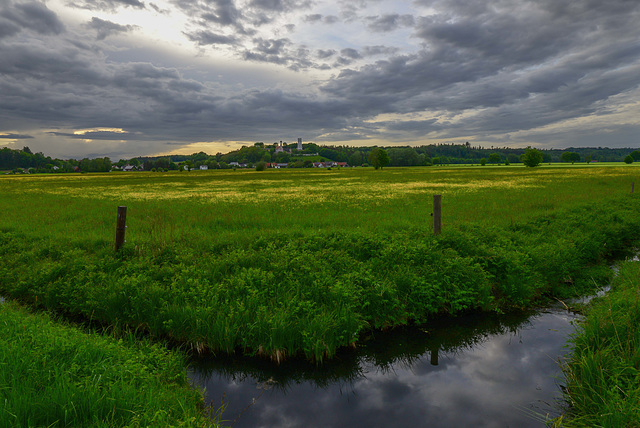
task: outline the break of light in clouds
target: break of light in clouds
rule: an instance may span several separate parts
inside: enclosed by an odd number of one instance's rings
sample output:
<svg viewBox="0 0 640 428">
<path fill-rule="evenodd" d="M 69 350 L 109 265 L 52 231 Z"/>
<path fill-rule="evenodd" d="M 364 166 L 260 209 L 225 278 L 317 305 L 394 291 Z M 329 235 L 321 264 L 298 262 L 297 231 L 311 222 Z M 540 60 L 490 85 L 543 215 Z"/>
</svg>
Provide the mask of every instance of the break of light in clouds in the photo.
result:
<svg viewBox="0 0 640 428">
<path fill-rule="evenodd" d="M 55 157 L 110 156 L 114 158 L 156 154 L 229 151 L 254 142 L 295 141 L 298 137 L 321 144 L 376 145 L 417 145 L 438 142 L 470 142 L 481 145 L 554 147 L 585 146 L 638 147 L 640 104 L 640 3 L 636 0 L 340 0 L 0 0 L 0 145 L 16 148 L 28 147 Z"/>
</svg>

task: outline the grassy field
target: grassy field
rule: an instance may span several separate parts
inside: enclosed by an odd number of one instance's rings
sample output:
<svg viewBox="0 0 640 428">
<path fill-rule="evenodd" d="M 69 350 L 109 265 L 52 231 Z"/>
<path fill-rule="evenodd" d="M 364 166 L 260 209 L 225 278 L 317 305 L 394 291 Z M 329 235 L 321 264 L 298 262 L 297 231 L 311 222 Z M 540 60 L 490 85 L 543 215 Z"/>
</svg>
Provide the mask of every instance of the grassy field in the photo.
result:
<svg viewBox="0 0 640 428">
<path fill-rule="evenodd" d="M 634 166 L 575 165 L 563 167 L 465 167 L 305 170 L 221 171 L 157 173 L 8 176 L 0 178 L 0 252 L 4 262 L 0 268 L 0 292 L 36 306 L 120 327 L 129 327 L 189 344 L 193 349 L 267 355 L 276 361 L 299 354 L 318 361 L 333 356 L 339 347 L 355 345 L 362 331 L 412 323 L 427 323 L 431 316 L 475 310 L 499 311 L 530 305 L 544 296 L 576 293 L 609 274 L 604 261 L 640 237 L 640 198 L 630 194 L 631 182 L 640 183 L 640 169 Z M 116 207 L 128 206 L 126 245 L 118 254 L 113 253 Z M 432 195 L 443 197 L 443 235 L 432 236 Z"/>
<path fill-rule="evenodd" d="M 139 427 L 158 426 L 208 427 L 212 425 L 202 408 L 203 396 L 188 385 L 184 365 L 184 357 L 149 342 L 132 336 L 117 339 L 99 334 L 83 332 L 72 326 L 57 322 L 43 314 L 34 314 L 11 302 L 0 302 L 0 427 Z"/>
</svg>

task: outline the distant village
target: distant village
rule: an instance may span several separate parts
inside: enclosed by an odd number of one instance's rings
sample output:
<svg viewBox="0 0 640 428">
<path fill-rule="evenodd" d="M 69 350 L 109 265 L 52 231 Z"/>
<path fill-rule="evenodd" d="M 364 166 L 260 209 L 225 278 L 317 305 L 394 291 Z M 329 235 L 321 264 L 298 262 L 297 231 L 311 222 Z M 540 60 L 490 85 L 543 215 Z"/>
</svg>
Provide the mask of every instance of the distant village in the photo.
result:
<svg viewBox="0 0 640 428">
<path fill-rule="evenodd" d="M 258 142 L 227 153 L 208 154 L 200 152 L 189 155 L 141 156 L 114 162 L 109 157 L 60 160 L 49 157 L 40 152 L 34 154 L 27 146 L 22 149 L 0 148 L 0 171 L 6 174 L 91 172 L 176 171 L 247 168 L 264 169 L 303 168 L 338 168 L 376 166 L 376 154 L 384 154 L 385 166 L 424 166 L 462 164 L 484 164 L 505 165 L 520 163 L 527 148 L 495 147 L 486 148 L 465 143 L 435 144 L 419 146 L 367 147 L 341 146 L 323 146 L 313 143 L 304 143 L 299 137 L 296 144 L 280 141 L 268 144 Z M 615 162 L 640 162 L 640 150 L 628 148 L 587 147 L 583 148 L 553 149 L 540 149 L 543 163 L 562 162 L 578 163 Z"/>
</svg>

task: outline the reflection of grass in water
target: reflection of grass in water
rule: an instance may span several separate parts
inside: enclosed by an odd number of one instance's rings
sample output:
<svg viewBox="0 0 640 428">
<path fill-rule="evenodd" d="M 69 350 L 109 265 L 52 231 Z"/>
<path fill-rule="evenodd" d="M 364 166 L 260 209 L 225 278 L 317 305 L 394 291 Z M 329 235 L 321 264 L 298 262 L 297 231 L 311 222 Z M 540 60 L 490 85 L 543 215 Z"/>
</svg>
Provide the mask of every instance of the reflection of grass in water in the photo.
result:
<svg viewBox="0 0 640 428">
<path fill-rule="evenodd" d="M 431 353 L 454 354 L 474 347 L 484 342 L 491 336 L 508 333 L 517 334 L 518 330 L 529 324 L 533 312 L 518 312 L 500 315 L 494 314 L 471 314 L 454 318 L 443 317 L 432 320 L 425 328 L 411 327 L 401 327 L 384 331 L 368 332 L 356 348 L 348 348 L 339 352 L 336 358 L 317 365 L 300 358 L 289 359 L 278 366 L 261 358 L 223 355 L 217 356 L 193 356 L 190 364 L 191 370 L 206 379 L 214 375 L 220 375 L 232 382 L 244 382 L 250 378 L 259 383 L 268 383 L 270 388 L 287 392 L 292 385 L 309 381 L 314 387 L 325 388 L 331 385 L 350 388 L 357 380 L 367 377 L 363 367 L 370 364 L 383 373 L 392 370 L 395 366 L 412 367 L 416 362 L 431 358 Z"/>
</svg>

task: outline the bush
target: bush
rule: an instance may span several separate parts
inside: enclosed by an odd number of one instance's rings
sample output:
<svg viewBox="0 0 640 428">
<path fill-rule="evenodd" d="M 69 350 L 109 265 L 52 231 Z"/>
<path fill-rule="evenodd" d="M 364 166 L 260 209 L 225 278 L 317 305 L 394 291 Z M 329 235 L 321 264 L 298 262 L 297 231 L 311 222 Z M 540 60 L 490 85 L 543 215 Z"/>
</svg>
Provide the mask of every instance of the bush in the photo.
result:
<svg viewBox="0 0 640 428">
<path fill-rule="evenodd" d="M 257 172 L 258 171 L 264 171 L 266 168 L 266 162 L 262 161 L 261 161 L 257 163 L 255 168 Z"/>
</svg>

